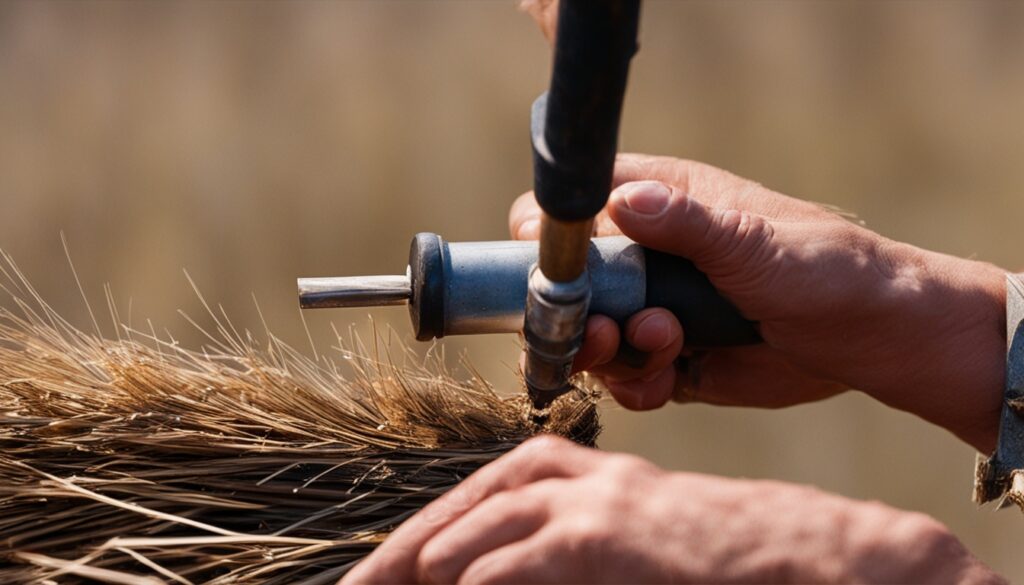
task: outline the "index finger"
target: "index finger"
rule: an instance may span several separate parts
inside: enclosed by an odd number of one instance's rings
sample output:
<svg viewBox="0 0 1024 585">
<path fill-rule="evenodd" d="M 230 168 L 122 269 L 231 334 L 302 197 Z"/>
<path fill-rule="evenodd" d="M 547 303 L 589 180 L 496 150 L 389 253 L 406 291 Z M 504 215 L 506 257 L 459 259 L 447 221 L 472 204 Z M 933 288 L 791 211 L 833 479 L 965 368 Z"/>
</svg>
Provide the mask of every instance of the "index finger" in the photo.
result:
<svg viewBox="0 0 1024 585">
<path fill-rule="evenodd" d="M 340 584 L 393 583 L 411 583 L 416 581 L 416 561 L 423 546 L 442 529 L 490 496 L 502 491 L 513 489 L 542 479 L 574 477 L 595 466 L 596 453 L 564 439 L 549 435 L 543 435 L 527 441 L 499 459 L 485 466 L 453 489 L 430 504 L 395 530 L 377 549 L 343 578 Z"/>
<path fill-rule="evenodd" d="M 558 0 L 522 0 L 520 4 L 520 9 L 530 15 L 536 22 L 547 39 L 552 42 L 554 41 L 557 27 Z"/>
<path fill-rule="evenodd" d="M 536 201 L 533 190 L 518 197 L 512 205 L 509 214 L 509 228 L 512 238 L 518 240 L 534 240 L 539 239 L 540 231 L 540 220 L 542 211 Z M 606 210 L 602 209 L 594 219 L 594 230 L 592 235 L 596 237 L 605 236 L 622 235 L 621 231 L 615 225 L 610 218 Z"/>
<path fill-rule="evenodd" d="M 689 170 L 695 163 L 669 158 L 638 154 L 620 153 L 616 158 L 613 180 L 611 189 L 616 188 L 624 183 L 650 179 L 659 180 L 673 184 L 684 191 L 689 189 Z M 528 191 L 517 198 L 510 207 L 509 218 L 509 229 L 512 238 L 518 240 L 539 240 L 541 211 L 533 191 Z M 604 236 L 623 235 L 611 219 L 605 207 L 594 218 L 594 237 Z"/>
<path fill-rule="evenodd" d="M 539 239 L 541 210 L 536 201 L 533 190 L 521 195 L 513 202 L 509 212 L 509 229 L 511 237 L 516 240 L 534 240 Z"/>
</svg>

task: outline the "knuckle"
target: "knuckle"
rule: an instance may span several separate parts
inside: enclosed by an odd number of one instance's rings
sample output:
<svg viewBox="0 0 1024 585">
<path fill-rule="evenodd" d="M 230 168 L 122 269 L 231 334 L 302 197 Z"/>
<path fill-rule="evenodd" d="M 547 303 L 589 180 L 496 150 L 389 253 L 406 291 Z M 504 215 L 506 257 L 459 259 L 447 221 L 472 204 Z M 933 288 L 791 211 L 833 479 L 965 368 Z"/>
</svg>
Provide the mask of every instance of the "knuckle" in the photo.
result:
<svg viewBox="0 0 1024 585">
<path fill-rule="evenodd" d="M 609 542 L 615 538 L 615 531 L 612 524 L 600 515 L 581 514 L 575 516 L 564 530 L 564 541 L 566 547 L 580 558 L 593 559 L 602 557 L 602 552 Z"/>
<path fill-rule="evenodd" d="M 566 439 L 555 435 L 545 433 L 532 437 L 525 441 L 510 453 L 509 457 L 513 457 L 517 468 L 524 472 L 529 469 L 545 469 L 561 465 L 564 461 L 566 454 L 576 446 Z"/>
<path fill-rule="evenodd" d="M 538 481 L 546 477 L 562 475 L 568 472 L 580 461 L 581 451 L 586 449 L 569 440 L 555 435 L 545 433 L 529 438 L 506 456 L 506 471 L 521 477 L 527 477 L 534 481 Z"/>
<path fill-rule="evenodd" d="M 442 583 L 453 582 L 457 575 L 452 575 L 455 558 L 450 547 L 431 539 L 421 550 L 417 559 L 416 569 L 420 582 L 435 583 Z"/>
<path fill-rule="evenodd" d="M 538 218 L 539 208 L 536 203 L 534 193 L 530 191 L 519 196 L 512 204 L 509 211 L 509 230 L 513 237 L 517 236 L 521 226 L 529 220 Z"/>
<path fill-rule="evenodd" d="M 912 540 L 919 543 L 925 557 L 947 556 L 951 553 L 960 552 L 963 547 L 957 538 L 951 533 L 947 527 L 937 520 L 924 513 L 909 513 L 905 521 L 909 526 L 908 530 L 914 535 Z"/>
<path fill-rule="evenodd" d="M 519 488 L 495 494 L 489 498 L 488 509 L 497 511 L 507 521 L 521 520 L 536 516 L 539 510 L 539 506 L 536 499 L 528 497 L 528 488 Z"/>
<path fill-rule="evenodd" d="M 778 275 L 778 271 L 783 262 L 779 261 L 777 246 L 772 245 L 775 240 L 775 227 L 767 218 L 743 210 L 729 209 L 721 211 L 718 223 L 722 228 L 708 242 L 704 260 L 707 270 L 716 274 L 719 284 L 741 295 L 746 292 L 753 293 L 767 287 Z"/>
<path fill-rule="evenodd" d="M 482 488 L 477 481 L 470 478 L 425 507 L 420 514 L 421 521 L 429 525 L 437 526 L 442 525 L 468 509 L 481 498 Z"/>
<path fill-rule="evenodd" d="M 616 478 L 646 477 L 660 472 L 660 469 L 652 463 L 634 455 L 622 454 L 615 454 L 608 457 L 605 463 L 605 468 L 609 474 Z"/>
<path fill-rule="evenodd" d="M 573 447 L 572 443 L 566 439 L 555 435 L 545 433 L 532 437 L 524 442 L 515 450 L 523 456 L 528 456 L 532 458 L 542 458 L 547 459 L 556 457 L 561 453 Z"/>
<path fill-rule="evenodd" d="M 720 223 L 723 228 L 715 240 L 716 248 L 720 250 L 720 255 L 745 264 L 756 259 L 757 255 L 767 248 L 768 244 L 771 240 L 774 232 L 772 224 L 763 217 L 744 210 L 734 209 L 729 209 L 721 212 Z"/>
</svg>

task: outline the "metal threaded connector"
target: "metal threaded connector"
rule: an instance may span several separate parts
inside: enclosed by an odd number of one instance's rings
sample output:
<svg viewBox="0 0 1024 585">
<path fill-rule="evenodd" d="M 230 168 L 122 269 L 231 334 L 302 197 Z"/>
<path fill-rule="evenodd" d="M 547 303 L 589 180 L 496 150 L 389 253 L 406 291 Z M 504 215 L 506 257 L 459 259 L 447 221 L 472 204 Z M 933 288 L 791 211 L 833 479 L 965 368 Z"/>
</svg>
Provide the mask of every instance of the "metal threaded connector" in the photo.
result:
<svg viewBox="0 0 1024 585">
<path fill-rule="evenodd" d="M 581 346 L 591 294 L 589 273 L 585 271 L 572 282 L 555 282 L 547 278 L 536 265 L 531 270 L 529 278 L 524 335 L 526 346 L 526 357 L 524 375 L 531 400 L 535 409 L 541 411 L 548 407 L 554 399 L 570 390 L 569 376 L 573 359 Z"/>
</svg>

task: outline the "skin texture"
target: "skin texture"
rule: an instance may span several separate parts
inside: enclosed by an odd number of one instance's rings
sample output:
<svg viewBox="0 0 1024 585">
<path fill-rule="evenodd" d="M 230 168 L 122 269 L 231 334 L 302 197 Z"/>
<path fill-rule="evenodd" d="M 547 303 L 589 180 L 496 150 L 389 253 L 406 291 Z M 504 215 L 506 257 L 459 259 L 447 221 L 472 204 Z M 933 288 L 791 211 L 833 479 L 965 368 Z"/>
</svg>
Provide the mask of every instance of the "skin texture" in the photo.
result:
<svg viewBox="0 0 1024 585">
<path fill-rule="evenodd" d="M 715 351 L 683 360 L 686 336 L 672 314 L 660 309 L 643 310 L 626 323 L 626 338 L 635 346 L 653 354 L 640 371 L 613 362 L 620 333 L 611 319 L 592 317 L 576 366 L 603 378 L 616 399 L 633 409 L 662 407 L 673 395 L 715 404 L 779 407 L 822 399 L 852 387 L 939 424 L 983 450 L 994 442 L 1003 382 L 1003 272 L 991 265 L 948 257 L 887 240 L 816 205 L 782 195 L 718 169 L 690 161 L 624 154 L 616 164 L 615 189 L 596 222 L 595 235 L 622 233 L 647 246 L 690 258 L 747 318 L 760 322 L 764 345 Z M 547 436 L 529 442 L 474 475 L 401 526 L 342 583 L 771 582 L 826 582 L 1001 583 L 944 526 L 923 515 L 850 500 L 796 485 L 665 472 L 637 458 L 582 448 Z M 509 228 L 517 238 L 536 238 L 539 212 L 529 192 L 512 206 Z"/>
<path fill-rule="evenodd" d="M 852 388 L 946 428 L 984 453 L 995 446 L 1003 384 L 1005 287 L 1003 270 L 991 265 L 942 255 L 889 240 L 814 204 L 794 199 L 705 164 L 662 157 L 623 154 L 617 161 L 612 197 L 595 222 L 595 235 L 624 234 L 643 245 L 691 259 L 746 317 L 759 322 L 765 343 L 755 347 L 720 349 L 695 356 L 685 348 L 685 333 L 671 313 L 653 307 L 631 317 L 622 333 L 614 321 L 597 315 L 588 320 L 585 341 L 573 367 L 599 376 L 619 403 L 636 410 L 654 409 L 674 400 L 775 408 L 823 399 Z M 978 562 L 945 527 L 925 515 L 847 499 L 798 485 L 666 472 L 638 458 L 583 448 L 561 439 L 539 436 L 484 468 L 403 524 L 341 583 L 767 583 L 1006 583 Z M 540 212 L 530 192 L 517 199 L 509 215 L 514 238 L 537 239 Z M 526 0 L 521 4 L 551 40 L 556 27 L 557 3 L 550 0 Z M 636 370 L 614 362 L 621 334 L 635 347 L 651 354 L 644 368 Z"/>
<path fill-rule="evenodd" d="M 343 579 L 342 583 L 756 583 L 1004 583 L 979 563 L 943 526 L 923 515 L 895 510 L 877 503 L 856 502 L 805 487 L 766 481 L 743 481 L 686 473 L 668 473 L 636 457 L 604 453 L 549 436 L 532 439 L 501 459 L 485 467 L 401 526 L 381 547 Z"/>
<path fill-rule="evenodd" d="M 643 410 L 661 407 L 673 396 L 682 401 L 775 408 L 819 400 L 854 387 L 895 408 L 908 411 L 945 428 L 984 453 L 994 449 L 1004 381 L 1005 312 L 1005 271 L 986 263 L 955 258 L 888 240 L 815 204 L 791 198 L 721 170 L 691 161 L 641 155 L 620 155 L 616 168 L 615 189 L 596 222 L 595 235 L 623 234 L 648 247 L 690 258 L 746 317 L 759 323 L 764 345 L 716 350 L 675 363 L 685 336 L 674 316 L 660 308 L 643 310 L 626 323 L 626 340 L 652 354 L 643 370 L 630 369 L 613 361 L 620 337 L 617 325 L 607 317 L 592 317 L 575 366 L 601 377 L 615 398 L 627 408 Z M 509 215 L 513 238 L 537 238 L 539 210 L 530 192 L 517 199 Z"/>
<path fill-rule="evenodd" d="M 625 336 L 635 347 L 652 354 L 643 370 L 632 370 L 613 362 L 621 334 L 612 319 L 592 317 L 574 367 L 598 375 L 621 405 L 634 410 L 656 409 L 670 400 L 777 408 L 826 398 L 854 387 L 889 405 L 944 427 L 985 454 L 994 450 L 1004 377 L 1005 321 L 1005 271 L 989 264 L 950 257 L 894 242 L 846 221 L 818 205 L 787 197 L 713 167 L 666 157 L 623 155 L 618 159 L 613 187 L 619 187 L 595 222 L 595 235 L 625 234 L 643 245 L 690 258 L 748 318 L 762 322 L 763 347 L 721 350 L 676 361 L 683 333 L 673 315 L 655 308 L 640 312 L 627 322 Z M 510 212 L 510 231 L 516 239 L 537 239 L 540 211 L 531 192 L 518 199 Z M 556 37 L 558 0 L 521 0 L 519 9 L 531 16 L 549 42 Z M 650 214 L 657 184 L 625 186 L 637 181 L 656 181 L 672 193 L 663 212 Z"/>
</svg>

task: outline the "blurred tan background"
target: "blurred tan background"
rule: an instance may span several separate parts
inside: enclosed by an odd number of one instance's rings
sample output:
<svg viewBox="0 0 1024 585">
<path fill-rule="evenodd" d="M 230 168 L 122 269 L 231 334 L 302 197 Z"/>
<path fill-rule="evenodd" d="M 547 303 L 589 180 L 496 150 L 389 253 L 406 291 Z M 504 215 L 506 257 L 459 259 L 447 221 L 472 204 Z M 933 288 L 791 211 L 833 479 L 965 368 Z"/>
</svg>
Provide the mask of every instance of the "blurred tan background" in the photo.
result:
<svg viewBox="0 0 1024 585">
<path fill-rule="evenodd" d="M 295 346 L 307 347 L 294 296 L 295 276 L 399 272 L 404 269 L 408 241 L 416 231 L 435 231 L 452 240 L 506 239 L 506 206 L 531 184 L 528 114 L 531 101 L 548 84 L 549 48 L 528 18 L 507 0 L 490 2 L 176 3 L 0 2 L 0 247 L 12 253 L 48 300 L 83 327 L 88 321 L 65 262 L 58 233 L 64 231 L 92 302 L 102 307 L 102 284 L 110 282 L 124 313 L 130 298 L 135 321 L 150 317 L 188 345 L 202 340 L 174 311 L 202 312 L 181 270 L 186 267 L 210 301 L 223 303 L 239 326 L 262 330 L 250 296 L 255 293 L 272 329 Z M 954 254 L 1024 269 L 1024 4 L 959 2 L 647 2 L 623 120 L 622 149 L 701 159 L 793 195 L 844 206 L 887 236 Z M 950 435 L 853 393 L 827 402 L 773 413 L 687 405 L 640 416 L 608 408 L 603 447 L 640 453 L 669 468 L 796 481 L 929 513 L 950 525 L 980 557 L 1008 575 L 1024 575 L 1024 519 L 1015 511 L 977 510 L 970 500 L 973 452 Z M 502 388 L 513 389 L 517 344 L 512 335 L 447 341 L 450 355 L 465 351 L 486 377 Z M 317 345 L 324 350 L 333 343 L 330 322 L 368 331 L 366 310 L 306 314 Z M 375 320 L 409 336 L 404 308 L 374 310 Z"/>
</svg>

